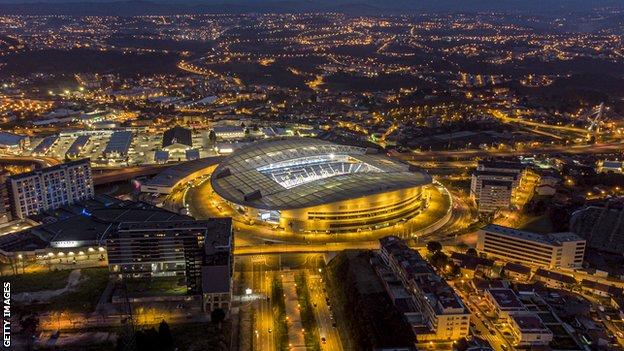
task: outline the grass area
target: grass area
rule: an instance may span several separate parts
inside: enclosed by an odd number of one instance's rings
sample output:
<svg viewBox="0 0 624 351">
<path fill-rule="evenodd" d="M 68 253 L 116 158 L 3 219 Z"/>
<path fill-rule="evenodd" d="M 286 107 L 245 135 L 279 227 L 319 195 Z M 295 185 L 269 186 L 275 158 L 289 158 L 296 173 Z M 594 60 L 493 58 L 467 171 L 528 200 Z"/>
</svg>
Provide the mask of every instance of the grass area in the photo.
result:
<svg viewBox="0 0 624 351">
<path fill-rule="evenodd" d="M 299 305 L 300 305 L 300 314 L 303 328 L 305 329 L 305 342 L 307 350 L 320 351 L 321 349 L 317 323 L 315 316 L 313 307 L 310 298 L 306 274 L 303 271 L 295 277 L 296 287 Z"/>
<path fill-rule="evenodd" d="M 11 293 L 32 292 L 47 290 L 55 290 L 64 288 L 67 283 L 68 277 L 72 270 L 55 270 L 53 271 L 45 271 L 41 272 L 20 274 L 11 276 L 2 276 L 3 281 L 11 283 Z"/>
<path fill-rule="evenodd" d="M 281 281 L 278 276 L 274 276 L 272 283 L 271 298 L 273 306 L 273 316 L 275 323 L 275 328 L 274 333 L 276 333 L 276 338 L 278 342 L 277 346 L 278 350 L 289 350 L 288 335 L 288 328 L 286 319 L 286 315 L 283 286 Z"/>
<path fill-rule="evenodd" d="M 94 310 L 101 295 L 108 283 L 109 277 L 109 272 L 107 267 L 99 267 L 97 268 L 87 268 L 81 270 L 81 282 L 75 290 L 58 296 L 51 300 L 49 306 L 49 310 L 81 312 L 93 311 Z"/>
<path fill-rule="evenodd" d="M 160 278 L 133 280 L 129 280 L 126 284 L 128 294 L 133 297 L 140 296 L 142 297 L 159 296 L 186 295 L 187 288 L 183 281 L 178 277 L 162 277 Z"/>
<path fill-rule="evenodd" d="M 231 324 L 226 321 L 220 327 L 212 323 L 204 323 L 182 324 L 170 325 L 171 331 L 173 338 L 175 348 L 180 351 L 192 350 L 213 351 L 224 351 L 229 350 L 229 344 L 231 329 Z"/>
<path fill-rule="evenodd" d="M 533 217 L 527 218 L 519 227 L 519 229 L 534 232 L 543 234 L 550 233 L 554 231 L 554 227 L 551 221 L 547 215 L 541 215 L 543 216 Z"/>
</svg>

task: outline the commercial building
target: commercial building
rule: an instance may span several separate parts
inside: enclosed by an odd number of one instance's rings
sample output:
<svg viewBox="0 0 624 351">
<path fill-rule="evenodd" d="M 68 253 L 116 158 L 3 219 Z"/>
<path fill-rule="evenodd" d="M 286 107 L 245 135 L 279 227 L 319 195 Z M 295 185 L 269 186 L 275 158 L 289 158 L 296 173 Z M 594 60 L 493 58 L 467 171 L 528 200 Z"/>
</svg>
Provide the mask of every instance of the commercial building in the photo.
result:
<svg viewBox="0 0 624 351">
<path fill-rule="evenodd" d="M 89 159 L 83 159 L 12 176 L 8 178 L 7 182 L 13 215 L 21 219 L 37 214 L 42 211 L 56 208 L 94 197 L 93 181 Z"/>
<path fill-rule="evenodd" d="M 171 277 L 183 278 L 189 295 L 201 295 L 205 298 L 204 309 L 208 311 L 218 308 L 229 309 L 231 298 L 231 280 L 233 269 L 233 256 L 232 223 L 230 217 L 198 221 L 192 220 L 121 222 L 107 238 L 106 243 L 110 273 L 123 279 L 133 279 Z"/>
<path fill-rule="evenodd" d="M 573 233 L 554 233 L 544 235 L 515 229 L 498 225 L 490 224 L 481 229 L 478 233 L 476 249 L 490 256 L 497 257 L 505 260 L 552 268 L 581 268 L 585 250 L 585 240 Z"/>
<path fill-rule="evenodd" d="M 424 187 L 433 181 L 427 173 L 410 170 L 409 166 L 392 160 L 384 156 L 371 153 L 364 148 L 335 144 L 322 140 L 302 138 L 290 138 L 273 141 L 263 141 L 244 147 L 224 159 L 215 170 L 211 178 L 212 187 L 216 193 L 251 221 L 261 221 L 297 233 L 341 233 L 375 229 L 395 224 L 420 213 L 427 205 Z"/>
<path fill-rule="evenodd" d="M 470 196 L 476 203 L 480 212 L 489 213 L 494 212 L 500 209 L 510 209 L 516 190 L 521 183 L 524 172 L 524 166 L 519 162 L 500 162 L 484 161 L 478 163 L 476 171 L 472 174 Z"/>
<path fill-rule="evenodd" d="M 18 152 L 23 150 L 30 144 L 30 140 L 28 136 L 20 135 L 7 132 L 3 131 L 0 131 L 0 150 L 11 152 Z"/>
<path fill-rule="evenodd" d="M 433 341 L 444 341 L 457 340 L 467 336 L 469 332 L 469 319 L 470 313 L 460 298 L 442 277 L 438 276 L 430 265 L 422 258 L 418 252 L 411 249 L 401 239 L 392 236 L 380 238 L 380 255 L 383 261 L 394 273 L 398 277 L 409 294 L 415 310 L 411 317 L 412 328 L 416 336 L 418 342 Z"/>
<path fill-rule="evenodd" d="M 104 157 L 108 158 L 117 159 L 123 159 L 127 157 L 129 152 L 132 141 L 133 136 L 132 132 L 128 131 L 117 131 L 112 133 L 103 153 Z"/>
<path fill-rule="evenodd" d="M 170 151 L 175 150 L 187 150 L 193 147 L 192 134 L 191 130 L 180 126 L 176 126 L 168 130 L 163 133 L 162 149 Z"/>
</svg>

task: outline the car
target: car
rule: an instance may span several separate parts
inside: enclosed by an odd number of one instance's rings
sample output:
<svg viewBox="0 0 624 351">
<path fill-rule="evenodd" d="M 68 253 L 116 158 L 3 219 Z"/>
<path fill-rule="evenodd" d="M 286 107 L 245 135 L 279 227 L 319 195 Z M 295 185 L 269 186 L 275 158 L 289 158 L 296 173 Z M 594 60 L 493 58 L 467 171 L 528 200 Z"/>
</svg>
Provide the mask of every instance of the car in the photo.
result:
<svg viewBox="0 0 624 351">
<path fill-rule="evenodd" d="M 317 307 L 317 304 L 315 303 L 313 303 L 313 307 Z"/>
<path fill-rule="evenodd" d="M 503 351 L 507 351 L 509 349 L 507 345 L 503 344 L 501 344 L 501 348 Z"/>
<path fill-rule="evenodd" d="M 327 338 L 323 337 L 322 336 L 321 341 L 324 345 L 326 343 L 326 339 Z"/>
<path fill-rule="evenodd" d="M 271 333 L 272 331 L 272 330 L 270 327 L 268 330 L 268 333 Z"/>
<path fill-rule="evenodd" d="M 337 328 L 337 326 L 336 322 L 333 322 L 332 325 L 333 328 Z"/>
</svg>

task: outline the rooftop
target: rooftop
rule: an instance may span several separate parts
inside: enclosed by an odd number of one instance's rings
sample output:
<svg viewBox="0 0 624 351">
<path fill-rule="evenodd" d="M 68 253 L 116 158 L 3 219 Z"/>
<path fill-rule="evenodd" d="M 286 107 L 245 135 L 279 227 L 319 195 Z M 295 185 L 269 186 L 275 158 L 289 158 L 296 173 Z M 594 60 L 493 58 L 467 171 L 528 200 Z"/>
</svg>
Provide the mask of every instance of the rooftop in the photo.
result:
<svg viewBox="0 0 624 351">
<path fill-rule="evenodd" d="M 504 310 L 515 310 L 524 309 L 524 305 L 522 303 L 511 289 L 487 289 L 488 292 L 499 307 Z"/>
<path fill-rule="evenodd" d="M 560 246 L 562 242 L 578 241 L 582 241 L 583 239 L 574 233 L 568 232 L 545 234 L 546 235 L 511 228 L 494 224 L 489 224 L 481 229 L 484 231 L 525 240 L 552 246 Z"/>
<path fill-rule="evenodd" d="M 275 209 L 287 209 L 307 207 L 346 200 L 354 198 L 429 184 L 433 179 L 425 172 L 409 172 L 409 166 L 392 160 L 384 156 L 367 154 L 365 148 L 334 144 L 323 140 L 304 138 L 291 138 L 280 140 L 261 141 L 242 148 L 224 160 L 213 173 L 212 186 L 219 195 L 230 201 L 256 208 Z"/>
</svg>

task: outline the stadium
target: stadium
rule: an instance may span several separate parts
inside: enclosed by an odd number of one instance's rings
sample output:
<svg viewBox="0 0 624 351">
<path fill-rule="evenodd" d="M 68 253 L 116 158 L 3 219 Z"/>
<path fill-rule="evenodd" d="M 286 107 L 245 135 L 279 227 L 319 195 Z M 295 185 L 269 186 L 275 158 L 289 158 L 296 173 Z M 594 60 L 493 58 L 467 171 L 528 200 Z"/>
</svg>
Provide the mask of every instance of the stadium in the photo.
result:
<svg viewBox="0 0 624 351">
<path fill-rule="evenodd" d="M 240 149 L 223 160 L 211 175 L 211 185 L 216 194 L 252 222 L 264 222 L 281 229 L 297 233 L 346 233 L 383 228 L 404 221 L 421 213 L 428 205 L 425 187 L 432 183 L 431 177 L 425 172 L 411 171 L 408 165 L 391 160 L 384 155 L 377 154 L 365 148 L 335 144 L 317 139 L 292 138 L 280 140 L 262 141 Z"/>
</svg>

